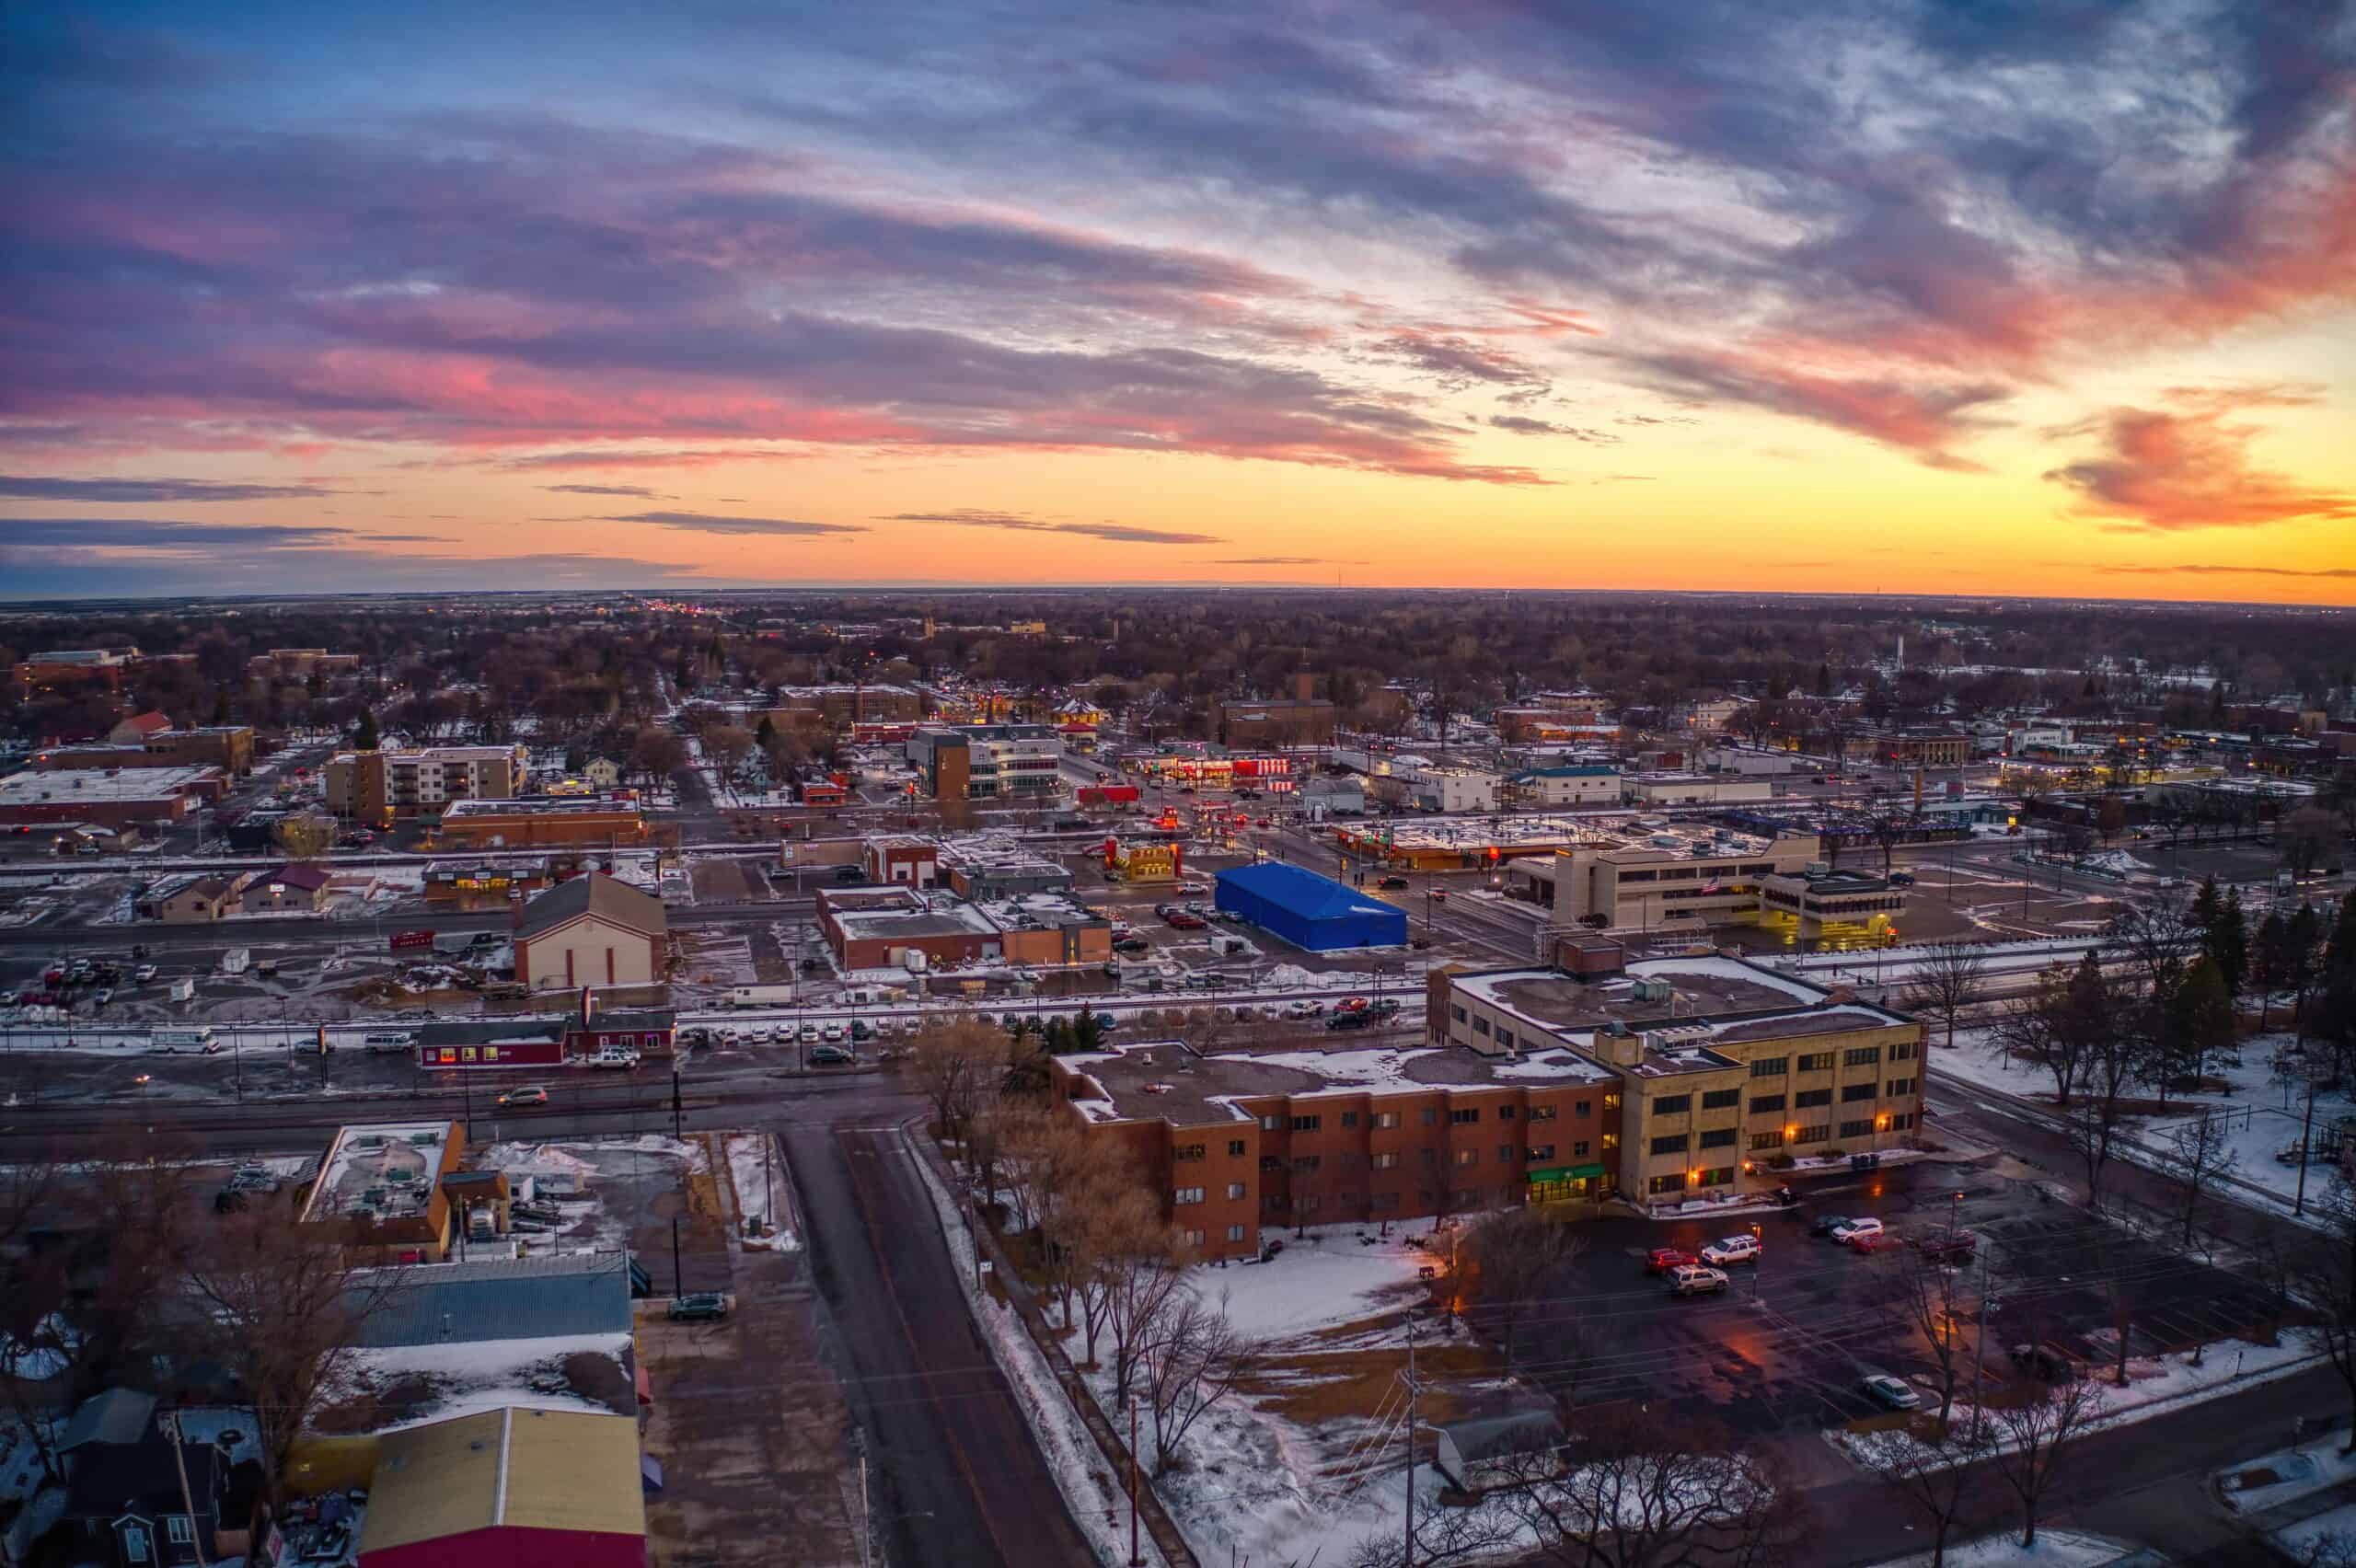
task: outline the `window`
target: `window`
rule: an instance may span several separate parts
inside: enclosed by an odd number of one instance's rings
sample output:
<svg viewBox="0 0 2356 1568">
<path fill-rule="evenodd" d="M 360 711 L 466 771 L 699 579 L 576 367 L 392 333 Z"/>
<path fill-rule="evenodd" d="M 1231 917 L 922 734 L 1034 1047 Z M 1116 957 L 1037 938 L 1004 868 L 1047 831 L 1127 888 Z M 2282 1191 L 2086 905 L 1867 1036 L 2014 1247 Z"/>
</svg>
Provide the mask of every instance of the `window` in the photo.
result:
<svg viewBox="0 0 2356 1568">
<path fill-rule="evenodd" d="M 1246 1153 L 1246 1140 L 1233 1139 L 1228 1143 L 1228 1152 L 1230 1157 L 1243 1157 Z"/>
<path fill-rule="evenodd" d="M 1686 1178 L 1683 1170 L 1655 1176 L 1649 1179 L 1647 1185 L 1648 1193 L 1655 1194 L 1683 1190 L 1686 1184 Z"/>
<path fill-rule="evenodd" d="M 1616 1112 L 1622 1107 L 1622 1096 L 1617 1090 L 1606 1092 L 1603 1098 L 1603 1109 L 1607 1113 Z"/>
<path fill-rule="evenodd" d="M 1801 1125 L 1792 1136 L 1789 1141 L 1796 1145 L 1827 1141 L 1831 1133 L 1830 1124 Z"/>
<path fill-rule="evenodd" d="M 1576 1141 L 1572 1147 L 1574 1159 L 1585 1159 L 1589 1153 L 1589 1144 L 1585 1141 Z"/>
<path fill-rule="evenodd" d="M 1839 1131 L 1842 1138 L 1854 1138 L 1870 1136 L 1874 1130 L 1873 1121 L 1869 1119 L 1847 1121 L 1841 1124 Z"/>
<path fill-rule="evenodd" d="M 1497 1114 L 1500 1120 L 1511 1120 L 1516 1118 L 1517 1107 L 1510 1102 L 1498 1107 Z"/>
<path fill-rule="evenodd" d="M 1881 1055 L 1879 1046 L 1868 1046 L 1850 1049 L 1844 1053 L 1844 1064 L 1849 1066 L 1879 1065 Z"/>
<path fill-rule="evenodd" d="M 1205 1230 L 1197 1228 L 1189 1228 L 1183 1232 L 1184 1239 L 1188 1245 L 1197 1247 L 1203 1246 L 1207 1239 Z"/>
<path fill-rule="evenodd" d="M 1539 1162 L 1550 1160 L 1554 1158 L 1554 1146 L 1551 1144 L 1534 1145 L 1528 1147 L 1527 1157 L 1530 1161 Z"/>
<path fill-rule="evenodd" d="M 1892 1044 L 1889 1050 L 1889 1059 L 1893 1062 L 1911 1059 L 1914 1055 L 1915 1050 L 1914 1043 L 1910 1041 L 1901 1041 Z"/>
<path fill-rule="evenodd" d="M 1452 1109 L 1449 1113 L 1449 1120 L 1452 1124 L 1469 1124 L 1478 1123 L 1481 1117 L 1480 1110 L 1476 1107 Z"/>
<path fill-rule="evenodd" d="M 1788 1057 L 1777 1057 L 1754 1059 L 1750 1066 L 1752 1078 L 1782 1077 L 1787 1072 Z"/>
<path fill-rule="evenodd" d="M 1353 1111 L 1346 1111 L 1341 1113 L 1340 1125 L 1344 1128 L 1354 1128 L 1357 1126 L 1359 1122 L 1359 1113 Z"/>
<path fill-rule="evenodd" d="M 1380 1129 L 1396 1129 L 1400 1124 L 1399 1113 L 1392 1112 L 1376 1113 L 1374 1125 Z"/>
<path fill-rule="evenodd" d="M 1496 1039 L 1501 1047 L 1509 1050 L 1515 1045 L 1515 1037 L 1508 1029 L 1501 1026 L 1496 1030 Z"/>
<path fill-rule="evenodd" d="M 1284 1162 L 1276 1157 L 1264 1155 L 1260 1159 L 1259 1168 L 1263 1173 L 1276 1172 L 1284 1170 Z"/>
<path fill-rule="evenodd" d="M 1695 1185 L 1700 1187 L 1730 1185 L 1734 1179 L 1734 1168 L 1730 1166 L 1705 1169 L 1701 1171 Z"/>
<path fill-rule="evenodd" d="M 1886 1088 L 1886 1091 L 1890 1097 L 1900 1098 L 1913 1095 L 1917 1081 L 1911 1078 L 1890 1079 Z"/>
<path fill-rule="evenodd" d="M 1320 1200 L 1315 1194 L 1297 1195 L 1293 1201 L 1293 1206 L 1296 1212 L 1302 1213 L 1313 1212 L 1319 1207 Z"/>
<path fill-rule="evenodd" d="M 1261 1119 L 1261 1125 L 1264 1131 L 1276 1131 L 1282 1125 L 1282 1119 L 1274 1115 L 1264 1115 Z"/>
<path fill-rule="evenodd" d="M 1781 1113 L 1786 1105 L 1786 1096 L 1779 1093 L 1773 1095 L 1752 1096 L 1749 1108 L 1751 1113 Z"/>
<path fill-rule="evenodd" d="M 1781 1130 L 1751 1135 L 1749 1147 L 1753 1151 L 1769 1150 L 1782 1147 L 1784 1137 Z"/>
<path fill-rule="evenodd" d="M 1437 1165 L 1438 1159 L 1438 1151 L 1435 1148 L 1426 1147 L 1419 1150 L 1422 1163 L 1426 1166 L 1432 1166 Z"/>
<path fill-rule="evenodd" d="M 1800 1091 L 1792 1098 L 1796 1108 L 1807 1108 L 1828 1105 L 1831 1102 L 1831 1091 L 1829 1088 Z"/>
<path fill-rule="evenodd" d="M 472 1062 L 478 1060 L 478 1048 L 471 1046 L 468 1046 L 461 1049 L 461 1059 L 466 1062 Z"/>
<path fill-rule="evenodd" d="M 1488 1036 L 1491 1032 L 1490 1023 L 1486 1017 L 1479 1017 L 1472 1020 L 1472 1026 L 1474 1035 Z"/>
<path fill-rule="evenodd" d="M 1608 1151 L 1618 1147 L 1620 1141 L 1617 1132 L 1606 1131 L 1600 1135 L 1601 1147 Z"/>
<path fill-rule="evenodd" d="M 1510 1144 L 1502 1144 L 1497 1147 L 1497 1159 L 1500 1164 L 1511 1164 L 1515 1157 L 1515 1146 Z"/>
<path fill-rule="evenodd" d="M 1467 1168 L 1477 1165 L 1478 1150 L 1466 1148 L 1456 1151 L 1454 1163 L 1461 1168 Z"/>
<path fill-rule="evenodd" d="M 1372 1158 L 1372 1167 L 1377 1170 L 1388 1170 L 1396 1169 L 1399 1163 L 1399 1156 L 1395 1150 L 1375 1154 Z"/>
<path fill-rule="evenodd" d="M 1802 1073 L 1831 1070 L 1834 1065 L 1833 1053 L 1824 1053 L 1800 1055 L 1797 1059 L 1796 1070 Z"/>
<path fill-rule="evenodd" d="M 1592 1110 L 1592 1102 L 1583 1100 L 1576 1102 L 1575 1116 L 1583 1119 L 1589 1117 Z M 1607 1105 L 1616 1107 L 1616 1097 L 1611 1097 L 1607 1100 Z"/>
<path fill-rule="evenodd" d="M 481 1048 L 481 1059 L 486 1062 L 494 1062 L 500 1059 L 500 1047 L 487 1045 Z"/>
<path fill-rule="evenodd" d="M 1461 1005 L 1452 1005 L 1450 1010 L 1453 1020 L 1457 1022 L 1461 1023 L 1467 1021 L 1468 1016 L 1466 1009 Z"/>
<path fill-rule="evenodd" d="M 1737 1140 L 1738 1134 L 1735 1128 L 1706 1129 L 1699 1135 L 1697 1147 L 1703 1148 L 1731 1147 Z"/>
<path fill-rule="evenodd" d="M 1291 1162 L 1291 1169 L 1297 1174 L 1304 1174 L 1315 1171 L 1320 1168 L 1321 1157 L 1313 1155 L 1296 1157 Z"/>
<path fill-rule="evenodd" d="M 1652 1138 L 1650 1145 L 1650 1153 L 1656 1156 L 1684 1152 L 1690 1144 L 1688 1135 L 1679 1134 Z"/>
<path fill-rule="evenodd" d="M 173 1544 L 182 1546 L 192 1546 L 194 1542 L 194 1528 L 192 1519 L 187 1516 L 167 1516 L 165 1520 L 168 1539 Z"/>
<path fill-rule="evenodd" d="M 1173 1159 L 1180 1161 L 1191 1161 L 1204 1159 L 1207 1151 L 1205 1144 L 1198 1142 L 1177 1147 L 1173 1152 Z"/>
<path fill-rule="evenodd" d="M 1650 1114 L 1657 1116 L 1680 1115 L 1689 1113 L 1691 1107 L 1691 1094 L 1655 1097 L 1650 1103 Z"/>
<path fill-rule="evenodd" d="M 1203 1203 L 1206 1193 L 1204 1187 L 1179 1187 L 1174 1191 L 1172 1202 L 1176 1205 L 1188 1205 Z"/>
<path fill-rule="evenodd" d="M 1738 1108 L 1741 1101 L 1741 1091 L 1735 1089 L 1707 1091 L 1703 1095 L 1702 1105 L 1704 1110 Z"/>
<path fill-rule="evenodd" d="M 1842 1102 L 1847 1103 L 1876 1099 L 1879 1086 L 1872 1082 L 1847 1085 L 1842 1088 L 1841 1097 Z"/>
<path fill-rule="evenodd" d="M 1435 1126 L 1438 1123 L 1438 1108 L 1426 1106 L 1421 1110 L 1421 1124 L 1426 1126 Z"/>
<path fill-rule="evenodd" d="M 1227 1239 L 1231 1242 L 1240 1242 L 1245 1239 L 1246 1227 L 1241 1224 L 1234 1224 L 1227 1228 Z"/>
<path fill-rule="evenodd" d="M 1530 1121 L 1551 1121 L 1556 1119 L 1558 1112 L 1558 1106 L 1553 1103 L 1545 1103 L 1529 1107 L 1527 1119 Z"/>
<path fill-rule="evenodd" d="M 1226 1187 L 1226 1196 L 1230 1201 L 1241 1201 L 1246 1196 L 1246 1184 L 1242 1182 L 1229 1182 Z"/>
<path fill-rule="evenodd" d="M 1296 1132 L 1315 1131 L 1320 1129 L 1322 1124 L 1322 1117 L 1314 1114 L 1309 1115 L 1295 1115 L 1290 1118 L 1290 1130 Z"/>
</svg>

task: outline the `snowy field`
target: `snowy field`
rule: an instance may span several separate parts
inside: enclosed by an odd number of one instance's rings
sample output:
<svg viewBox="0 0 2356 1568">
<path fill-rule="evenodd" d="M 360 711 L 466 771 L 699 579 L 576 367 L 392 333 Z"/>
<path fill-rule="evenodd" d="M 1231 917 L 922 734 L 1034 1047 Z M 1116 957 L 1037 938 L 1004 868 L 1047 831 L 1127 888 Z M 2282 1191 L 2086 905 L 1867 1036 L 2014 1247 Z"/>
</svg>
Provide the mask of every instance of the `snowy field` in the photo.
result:
<svg viewBox="0 0 2356 1568">
<path fill-rule="evenodd" d="M 399 1418 L 375 1430 L 391 1431 L 502 1407 L 606 1412 L 612 1406 L 572 1387 L 564 1369 L 569 1358 L 584 1355 L 611 1362 L 618 1388 L 631 1388 L 625 1360 L 632 1346 L 631 1333 L 454 1343 L 356 1351 L 339 1388 L 321 1401 L 329 1409 L 352 1398 L 375 1395 L 397 1388 L 431 1391 L 403 1401 Z"/>
</svg>

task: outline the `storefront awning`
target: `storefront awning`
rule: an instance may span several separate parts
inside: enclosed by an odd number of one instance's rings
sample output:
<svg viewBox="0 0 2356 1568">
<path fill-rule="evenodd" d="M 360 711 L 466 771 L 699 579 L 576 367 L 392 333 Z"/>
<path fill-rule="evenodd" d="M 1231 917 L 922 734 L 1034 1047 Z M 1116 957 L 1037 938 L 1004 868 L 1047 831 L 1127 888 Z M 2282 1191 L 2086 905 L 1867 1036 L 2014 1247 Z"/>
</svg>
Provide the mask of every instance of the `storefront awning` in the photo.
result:
<svg viewBox="0 0 2356 1568">
<path fill-rule="evenodd" d="M 1600 1163 L 1588 1163 L 1570 1168 L 1567 1173 L 1573 1179 L 1592 1179 L 1603 1177 L 1606 1173 L 1606 1167 Z"/>
</svg>

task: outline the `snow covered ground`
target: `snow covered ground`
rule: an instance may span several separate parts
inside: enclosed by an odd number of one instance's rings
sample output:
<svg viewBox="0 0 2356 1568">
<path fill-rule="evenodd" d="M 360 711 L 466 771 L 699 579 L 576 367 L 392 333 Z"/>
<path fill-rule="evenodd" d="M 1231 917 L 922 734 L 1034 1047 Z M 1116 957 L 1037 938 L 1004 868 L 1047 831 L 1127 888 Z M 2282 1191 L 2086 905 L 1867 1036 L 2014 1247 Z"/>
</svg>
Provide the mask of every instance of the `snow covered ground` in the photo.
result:
<svg viewBox="0 0 2356 1568">
<path fill-rule="evenodd" d="M 2017 1528 L 1948 1548 L 1944 1556 L 1948 1568 L 2095 1568 L 2133 1555 L 2137 1549 L 2081 1532 L 2039 1528 L 2035 1548 L 2022 1548 Z M 1884 1563 L 1881 1568 L 1922 1568 L 1932 1562 L 1932 1553 L 1925 1552 Z"/>
<path fill-rule="evenodd" d="M 2278 1155 L 2301 1142 L 2307 1112 L 2303 1090 L 2277 1072 L 2274 1062 L 2295 1044 L 2290 1032 L 2272 1032 L 2243 1040 L 2237 1058 L 2212 1062 L 2207 1075 L 2231 1085 L 2231 1091 L 2171 1096 L 2168 1111 L 2131 1120 L 2126 1157 L 2161 1169 L 2179 1163 L 2173 1140 L 2178 1130 L 2197 1125 L 2205 1114 L 2223 1130 L 2235 1157 L 2227 1176 L 2246 1196 L 2264 1194 L 2288 1207 L 2300 1194 L 2300 1166 L 2279 1159 Z M 1958 1029 L 1953 1050 L 1934 1044 L 1930 1056 L 1934 1072 L 2020 1096 L 2050 1100 L 2056 1087 L 2050 1072 L 2015 1057 L 2008 1062 L 1986 1028 Z M 2313 1115 L 2314 1143 L 2318 1148 L 2331 1144 L 2340 1117 L 2356 1113 L 2356 1104 L 2344 1090 L 2316 1096 Z M 2332 1166 L 2319 1160 L 2305 1170 L 2304 1195 L 2310 1208 L 2337 1179 Z"/>
<path fill-rule="evenodd" d="M 422 1404 L 407 1405 L 401 1417 L 378 1430 L 394 1430 L 505 1406 L 537 1409 L 605 1411 L 608 1406 L 569 1387 L 562 1366 L 567 1358 L 583 1353 L 612 1360 L 620 1389 L 631 1387 L 622 1362 L 633 1344 L 631 1333 L 445 1343 L 356 1351 L 338 1393 L 325 1401 L 329 1406 L 355 1394 L 424 1382 L 433 1391 Z"/>
<path fill-rule="evenodd" d="M 730 1134 L 725 1136 L 725 1157 L 741 1219 L 756 1222 L 741 1239 L 745 1247 L 756 1250 L 798 1251 L 801 1244 L 794 1223 L 784 1161 L 768 1134 Z"/>
</svg>

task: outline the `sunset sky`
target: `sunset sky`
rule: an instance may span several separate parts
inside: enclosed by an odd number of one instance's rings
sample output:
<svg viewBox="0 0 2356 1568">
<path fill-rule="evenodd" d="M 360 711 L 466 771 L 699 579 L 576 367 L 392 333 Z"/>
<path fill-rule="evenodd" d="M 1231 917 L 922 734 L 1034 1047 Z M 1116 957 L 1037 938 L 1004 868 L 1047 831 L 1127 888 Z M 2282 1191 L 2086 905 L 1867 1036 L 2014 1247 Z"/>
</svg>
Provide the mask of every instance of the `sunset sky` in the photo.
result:
<svg viewBox="0 0 2356 1568">
<path fill-rule="evenodd" d="M 0 594 L 895 582 L 1211 582 L 1988 593 L 2356 603 L 2356 8 L 2339 3 L 2120 6 L 2102 0 L 1813 4 L 947 4 L 174 5 L 17 5 L 1 12 Z"/>
</svg>

